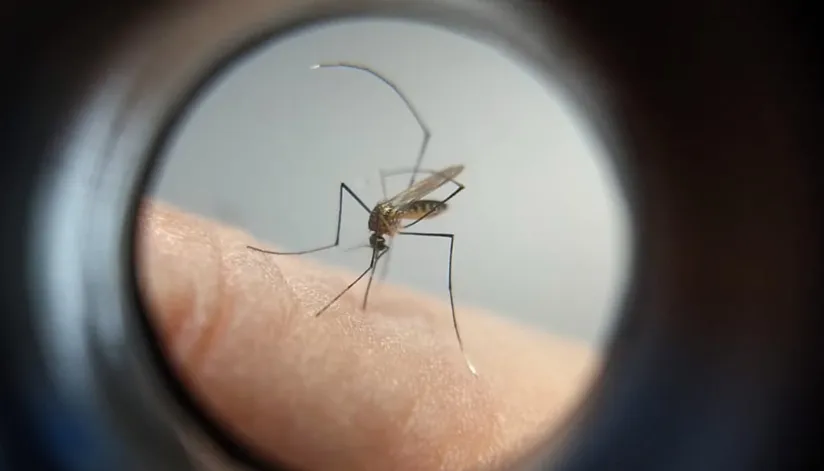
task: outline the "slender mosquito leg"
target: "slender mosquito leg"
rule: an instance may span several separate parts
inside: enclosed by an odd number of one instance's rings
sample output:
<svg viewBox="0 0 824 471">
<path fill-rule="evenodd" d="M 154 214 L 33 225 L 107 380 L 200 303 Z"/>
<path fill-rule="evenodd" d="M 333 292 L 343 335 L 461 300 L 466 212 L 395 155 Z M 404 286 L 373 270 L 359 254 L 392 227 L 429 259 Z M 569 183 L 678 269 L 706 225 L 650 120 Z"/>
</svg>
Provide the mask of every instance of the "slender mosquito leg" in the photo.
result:
<svg viewBox="0 0 824 471">
<path fill-rule="evenodd" d="M 414 225 L 423 220 L 442 206 L 447 202 L 458 194 L 465 189 L 465 185 L 455 182 L 459 187 L 437 205 L 423 215 L 407 225 L 403 226 L 403 229 L 406 229 Z"/>
<path fill-rule="evenodd" d="M 411 169 L 403 168 L 405 169 L 385 170 L 380 170 L 379 172 L 381 183 L 382 192 L 384 199 L 388 199 L 388 194 L 386 184 L 387 177 L 397 175 L 408 174 L 412 174 L 414 179 L 415 175 L 423 173 L 428 174 L 435 174 L 439 172 L 437 171 L 429 169 L 421 169 L 416 167 Z M 455 180 L 449 179 L 458 186 L 462 185 Z M 409 188 L 411 184 L 406 187 Z"/>
<path fill-rule="evenodd" d="M 391 259 L 391 253 L 387 254 L 387 258 L 386 259 L 382 265 L 382 269 L 378 279 L 382 282 L 384 282 L 385 281 L 388 275 L 388 271 Z M 372 277 L 370 277 L 370 284 L 371 286 Z M 373 270 L 373 274 L 374 276 L 374 272 Z M 368 295 L 368 291 L 367 289 L 367 293 Z M 364 299 L 364 303 L 365 305 L 365 301 Z"/>
<path fill-rule="evenodd" d="M 431 137 L 431 133 L 423 123 L 420 119 L 419 122 L 424 133 L 424 137 L 417 156 L 416 159 L 415 168 L 419 168 L 425 154 L 429 141 Z M 415 182 L 415 177 L 418 172 L 413 172 L 410 177 L 409 186 L 413 185 Z"/>
<path fill-rule="evenodd" d="M 421 174 L 434 174 L 439 173 L 439 171 L 430 169 L 424 169 L 417 167 L 412 168 L 406 168 L 391 170 L 380 170 L 381 181 L 385 199 L 387 196 L 385 185 L 386 177 L 397 175 L 410 174 L 414 175 Z M 452 179 L 448 179 L 459 186 L 460 184 L 456 181 Z M 411 184 L 407 186 L 407 188 L 412 185 Z"/>
<path fill-rule="evenodd" d="M 251 246 L 247 246 L 249 249 L 268 254 L 283 255 L 299 255 L 317 252 L 333 248 L 338 246 L 340 242 L 341 219 L 342 213 L 342 205 L 344 190 L 362 207 L 369 213 L 370 209 L 365 204 L 345 183 L 341 183 L 339 191 L 339 204 L 337 218 L 337 225 L 335 241 L 333 244 L 328 245 L 314 249 L 296 252 L 279 252 L 266 250 Z"/>
<path fill-rule="evenodd" d="M 386 179 L 390 176 L 410 173 L 414 175 L 420 173 L 434 174 L 439 172 L 432 170 L 416 168 L 412 169 L 399 169 L 387 171 L 383 170 L 379 170 L 382 191 L 384 199 L 388 198 L 388 195 L 386 187 Z M 381 281 L 385 281 L 387 276 L 391 258 L 391 254 L 389 254 L 384 262 L 379 278 Z M 445 200 L 421 218 L 403 227 L 408 228 L 428 216 L 439 207 L 447 201 Z M 462 184 L 454 180 L 450 180 L 459 188 L 454 194 L 450 195 L 447 199 L 451 198 L 464 188 Z"/>
<path fill-rule="evenodd" d="M 382 266 L 382 269 L 379 278 L 381 282 L 385 281 L 387 277 L 391 259 L 391 252 L 387 257 Z M 383 171 L 385 170 L 379 170 L 383 199 L 387 199 L 388 197 L 386 186 L 386 177 L 389 175 Z M 368 296 L 369 288 L 368 286 L 364 301 L 364 310 L 366 303 L 366 296 Z M 371 287 L 372 277 L 374 274 L 374 270 L 369 282 Z"/>
<path fill-rule="evenodd" d="M 450 243 L 449 248 L 448 271 L 448 288 L 453 324 L 460 350 L 470 371 L 473 375 L 477 376 L 477 371 L 467 356 L 464 347 L 457 321 L 453 296 L 452 279 L 452 265 L 454 242 L 454 234 L 444 233 L 403 232 L 397 234 L 424 237 L 435 237 L 448 238 Z"/>
<path fill-rule="evenodd" d="M 365 270 L 343 290 L 315 314 L 315 318 L 319 316 L 329 308 L 365 276 L 368 272 L 373 271 L 378 261 L 388 250 L 388 248 L 380 253 L 375 248 L 372 255 L 369 267 Z"/>
<path fill-rule="evenodd" d="M 313 69 L 322 68 L 346 68 L 363 71 L 370 74 L 380 80 L 392 89 L 395 93 L 403 101 L 423 132 L 423 137 L 416 160 L 415 168 L 419 167 L 426 152 L 431 136 L 431 132 L 418 111 L 411 101 L 400 89 L 396 84 L 371 68 L 359 64 L 343 62 L 319 64 L 312 67 Z M 415 181 L 415 172 L 411 176 L 409 184 L 411 186 Z"/>
<path fill-rule="evenodd" d="M 373 261 L 370 265 L 370 274 L 367 286 L 364 295 L 362 308 L 366 311 L 368 298 L 373 280 L 378 261 L 383 255 L 387 253 L 389 249 L 387 249 L 379 254 L 373 253 Z M 386 265 L 386 262 L 383 264 Z"/>
<path fill-rule="evenodd" d="M 379 172 L 382 191 L 382 195 L 384 199 L 387 199 L 388 197 L 386 185 L 386 178 L 388 175 L 382 170 L 379 171 Z"/>
</svg>

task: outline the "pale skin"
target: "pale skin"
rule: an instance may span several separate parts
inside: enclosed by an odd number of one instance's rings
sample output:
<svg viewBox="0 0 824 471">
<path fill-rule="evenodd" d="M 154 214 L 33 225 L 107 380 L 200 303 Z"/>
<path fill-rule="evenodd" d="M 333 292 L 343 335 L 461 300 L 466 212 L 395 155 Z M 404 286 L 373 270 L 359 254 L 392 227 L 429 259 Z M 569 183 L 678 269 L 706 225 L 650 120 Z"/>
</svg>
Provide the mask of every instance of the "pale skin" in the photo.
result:
<svg viewBox="0 0 824 471">
<path fill-rule="evenodd" d="M 540 333 L 472 308 L 457 306 L 466 349 L 480 376 L 469 374 L 454 337 L 448 303 L 399 287 L 384 285 L 371 292 L 368 310 L 360 310 L 362 290 L 354 289 L 317 319 L 311 315 L 352 280 L 353 274 L 324 266 L 303 257 L 265 255 L 245 248 L 249 245 L 263 246 L 242 231 L 156 203 L 146 203 L 141 215 L 138 236 L 138 275 L 154 322 L 180 379 L 236 439 L 264 458 L 271 457 L 307 470 L 463 470 L 505 463 L 546 435 L 580 399 L 598 363 L 597 355 L 579 343 Z"/>
</svg>

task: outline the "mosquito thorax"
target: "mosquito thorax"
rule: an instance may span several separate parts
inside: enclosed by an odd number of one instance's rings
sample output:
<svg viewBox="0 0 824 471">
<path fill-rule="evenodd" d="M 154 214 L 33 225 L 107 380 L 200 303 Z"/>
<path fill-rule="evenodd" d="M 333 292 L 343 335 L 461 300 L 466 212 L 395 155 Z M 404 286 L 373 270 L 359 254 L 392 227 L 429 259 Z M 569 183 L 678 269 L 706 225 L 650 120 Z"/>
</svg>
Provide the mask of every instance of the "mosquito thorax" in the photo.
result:
<svg viewBox="0 0 824 471">
<path fill-rule="evenodd" d="M 397 228 L 398 222 L 397 208 L 387 202 L 381 202 L 376 205 L 370 214 L 368 225 L 370 231 L 380 234 L 393 234 Z"/>
</svg>

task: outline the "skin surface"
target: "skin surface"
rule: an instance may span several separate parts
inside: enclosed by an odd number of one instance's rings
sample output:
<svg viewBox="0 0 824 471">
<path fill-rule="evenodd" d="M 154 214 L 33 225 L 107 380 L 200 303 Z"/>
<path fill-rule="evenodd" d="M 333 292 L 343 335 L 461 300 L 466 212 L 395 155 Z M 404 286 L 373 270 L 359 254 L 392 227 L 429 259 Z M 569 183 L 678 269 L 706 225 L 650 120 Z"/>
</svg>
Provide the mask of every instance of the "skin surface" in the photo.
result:
<svg viewBox="0 0 824 471">
<path fill-rule="evenodd" d="M 546 435 L 579 400 L 598 364 L 598 356 L 582 345 L 530 330 L 478 310 L 456 306 L 467 352 L 480 376 L 471 376 L 456 343 L 448 304 L 405 289 L 385 285 L 373 290 L 368 311 L 359 309 L 364 286 L 354 288 L 320 317 L 311 316 L 355 277 L 352 273 L 315 264 L 309 258 L 266 255 L 246 249 L 247 244 L 265 248 L 241 231 L 152 202 L 144 204 L 138 235 L 138 276 L 153 319 L 180 379 L 236 439 L 258 453 L 310 470 L 449 470 L 476 469 L 503 464 Z"/>
</svg>

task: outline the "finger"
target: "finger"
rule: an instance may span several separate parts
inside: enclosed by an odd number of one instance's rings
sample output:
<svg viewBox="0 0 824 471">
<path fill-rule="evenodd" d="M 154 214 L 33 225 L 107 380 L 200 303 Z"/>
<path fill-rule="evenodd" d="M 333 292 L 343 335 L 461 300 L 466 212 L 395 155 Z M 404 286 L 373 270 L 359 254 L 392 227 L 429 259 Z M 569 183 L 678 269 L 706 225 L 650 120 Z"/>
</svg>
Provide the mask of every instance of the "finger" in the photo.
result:
<svg viewBox="0 0 824 471">
<path fill-rule="evenodd" d="M 233 436 L 263 456 L 274 457 L 305 469 L 391 469 L 395 470 L 470 469 L 508 459 L 543 435 L 577 399 L 597 361 L 587 348 L 522 328 L 496 317 L 462 308 L 457 311 L 467 352 L 480 373 L 472 377 L 462 360 L 452 326 L 449 305 L 399 288 L 387 287 L 374 291 L 367 312 L 359 310 L 362 291 L 349 292 L 318 318 L 311 316 L 352 280 L 353 274 L 320 266 L 301 257 L 265 255 L 245 248 L 255 242 L 242 232 L 150 202 L 142 213 L 139 241 L 139 277 L 153 317 L 181 379 Z"/>
</svg>

